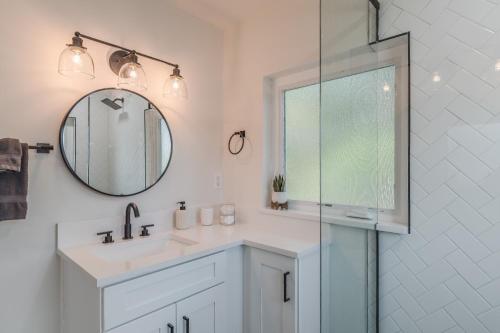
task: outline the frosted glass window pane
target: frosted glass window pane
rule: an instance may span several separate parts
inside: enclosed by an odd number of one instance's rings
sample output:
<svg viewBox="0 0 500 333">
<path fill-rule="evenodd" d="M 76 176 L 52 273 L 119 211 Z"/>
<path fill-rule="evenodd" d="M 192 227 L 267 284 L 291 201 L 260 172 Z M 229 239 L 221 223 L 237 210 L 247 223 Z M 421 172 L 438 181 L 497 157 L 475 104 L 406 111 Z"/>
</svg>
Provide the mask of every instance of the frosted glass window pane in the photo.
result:
<svg viewBox="0 0 500 333">
<path fill-rule="evenodd" d="M 310 201 L 319 202 L 319 175 L 320 171 L 319 140 L 319 85 L 315 84 L 299 88 L 285 91 L 284 95 L 285 117 L 285 173 L 287 177 L 287 190 L 289 198 L 293 200 Z"/>
<path fill-rule="evenodd" d="M 383 68 L 324 82 L 321 87 L 322 91 L 322 113 L 321 118 L 322 142 L 322 202 L 339 205 L 370 207 L 385 209 L 395 209 L 395 203 L 395 79 L 395 66 Z M 320 85 L 316 84 L 285 91 L 284 95 L 285 123 L 285 169 L 288 195 L 291 200 L 297 200 L 319 202 L 320 184 L 320 157 L 319 148 L 320 116 L 319 93 Z"/>
<path fill-rule="evenodd" d="M 325 82 L 322 86 L 322 189 L 322 202 L 340 205 L 368 207 L 387 209 L 394 209 L 395 167 L 395 121 L 394 116 L 395 66 L 391 66 Z"/>
</svg>

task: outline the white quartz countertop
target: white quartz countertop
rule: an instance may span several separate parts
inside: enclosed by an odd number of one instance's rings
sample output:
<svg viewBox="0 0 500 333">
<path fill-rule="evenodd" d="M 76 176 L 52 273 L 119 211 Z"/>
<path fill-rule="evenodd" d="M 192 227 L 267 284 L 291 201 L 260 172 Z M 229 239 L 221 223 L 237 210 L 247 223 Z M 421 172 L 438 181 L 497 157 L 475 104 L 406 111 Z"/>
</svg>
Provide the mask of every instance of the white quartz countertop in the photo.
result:
<svg viewBox="0 0 500 333">
<path fill-rule="evenodd" d="M 59 255 L 80 267 L 94 279 L 97 287 L 104 287 L 146 274 L 234 247 L 244 245 L 262 249 L 289 257 L 298 258 L 319 250 L 319 230 L 317 226 L 311 225 L 318 233 L 301 232 L 300 228 L 287 228 L 274 224 L 239 224 L 231 226 L 214 225 L 210 226 L 197 226 L 187 230 L 175 230 L 160 232 L 152 232 L 152 237 L 141 239 L 137 238 L 129 241 L 117 240 L 112 244 L 102 244 L 97 242 L 90 244 L 58 248 Z M 92 254 L 92 250 L 101 247 L 112 247 L 127 242 L 146 242 L 150 240 L 160 239 L 169 236 L 186 239 L 195 243 L 179 250 L 166 252 L 124 261 L 112 261 L 104 260 Z"/>
</svg>

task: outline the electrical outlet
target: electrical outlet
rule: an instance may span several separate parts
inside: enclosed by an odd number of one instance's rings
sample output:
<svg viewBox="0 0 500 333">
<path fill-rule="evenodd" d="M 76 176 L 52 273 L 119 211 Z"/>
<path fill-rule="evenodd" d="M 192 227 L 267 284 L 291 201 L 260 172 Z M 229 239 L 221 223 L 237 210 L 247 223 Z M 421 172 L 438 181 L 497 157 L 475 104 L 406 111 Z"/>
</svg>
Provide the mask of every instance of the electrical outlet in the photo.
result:
<svg viewBox="0 0 500 333">
<path fill-rule="evenodd" d="M 220 174 L 216 174 L 214 178 L 214 185 L 215 189 L 222 189 L 222 176 Z"/>
</svg>

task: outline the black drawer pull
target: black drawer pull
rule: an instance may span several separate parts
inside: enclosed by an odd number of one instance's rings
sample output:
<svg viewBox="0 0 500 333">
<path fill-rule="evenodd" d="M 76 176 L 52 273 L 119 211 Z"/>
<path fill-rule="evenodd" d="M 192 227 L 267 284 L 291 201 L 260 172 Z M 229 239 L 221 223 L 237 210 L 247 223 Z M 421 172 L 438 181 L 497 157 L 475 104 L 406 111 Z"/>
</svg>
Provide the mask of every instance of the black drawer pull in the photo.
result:
<svg viewBox="0 0 500 333">
<path fill-rule="evenodd" d="M 174 326 L 172 324 L 168 323 L 167 325 L 169 332 L 170 333 L 174 333 Z"/>
<path fill-rule="evenodd" d="M 188 317 L 187 316 L 183 316 L 183 318 L 185 325 L 184 324 L 185 329 L 185 333 L 190 333 L 190 321 Z"/>
<path fill-rule="evenodd" d="M 288 303 L 286 302 L 290 301 L 290 297 L 288 297 L 287 286 L 287 278 L 289 274 L 290 276 L 290 272 L 287 272 L 283 274 L 283 279 L 284 291 L 283 296 L 284 294 L 284 300 L 283 298 L 284 303 Z"/>
</svg>

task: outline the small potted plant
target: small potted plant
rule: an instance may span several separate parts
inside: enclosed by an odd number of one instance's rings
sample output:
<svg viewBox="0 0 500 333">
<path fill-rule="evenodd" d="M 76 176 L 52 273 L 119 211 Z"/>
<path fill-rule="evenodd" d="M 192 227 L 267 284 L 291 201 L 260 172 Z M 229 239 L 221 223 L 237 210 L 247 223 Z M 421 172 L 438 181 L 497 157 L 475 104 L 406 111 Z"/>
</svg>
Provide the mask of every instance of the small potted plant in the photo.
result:
<svg viewBox="0 0 500 333">
<path fill-rule="evenodd" d="M 285 184 L 286 186 L 286 181 L 284 175 L 278 174 L 280 175 L 275 176 L 273 180 L 273 190 L 271 200 L 271 208 L 277 210 L 284 209 L 288 209 L 287 194 Z"/>
</svg>

